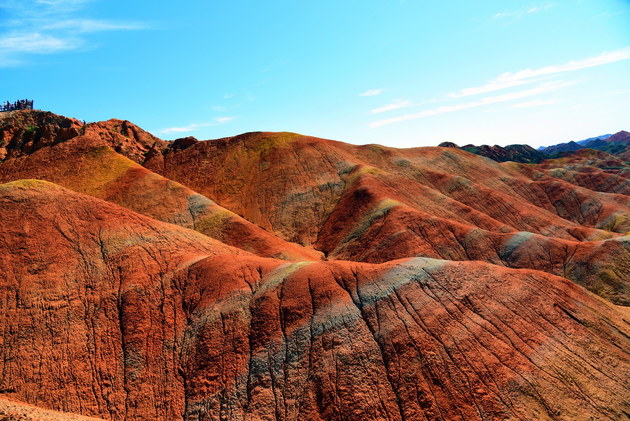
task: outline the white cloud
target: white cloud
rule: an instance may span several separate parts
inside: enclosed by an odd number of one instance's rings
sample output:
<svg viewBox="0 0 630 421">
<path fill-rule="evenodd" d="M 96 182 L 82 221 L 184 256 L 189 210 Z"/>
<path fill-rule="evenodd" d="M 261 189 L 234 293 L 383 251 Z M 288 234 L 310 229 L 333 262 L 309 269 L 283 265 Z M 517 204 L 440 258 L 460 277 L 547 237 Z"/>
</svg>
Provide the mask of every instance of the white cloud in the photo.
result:
<svg viewBox="0 0 630 421">
<path fill-rule="evenodd" d="M 158 132 L 165 134 L 180 133 L 186 133 L 195 131 L 201 128 L 221 125 L 226 123 L 234 119 L 234 117 L 229 117 L 218 117 L 214 118 L 212 122 L 202 123 L 193 123 L 186 126 L 180 127 L 172 127 L 163 129 Z"/>
<path fill-rule="evenodd" d="M 514 92 L 496 96 L 488 97 L 475 101 L 440 107 L 430 110 L 426 110 L 416 113 L 412 113 L 384 120 L 376 121 L 369 124 L 369 128 L 375 128 L 399 122 L 418 119 L 441 114 L 447 113 L 498 103 L 510 101 L 541 94 L 547 93 L 574 84 L 574 82 L 567 82 L 561 81 L 557 82 L 543 83 L 534 88 L 522 91 Z"/>
<path fill-rule="evenodd" d="M 5 10 L 9 13 L 14 15 L 18 20 L 31 19 L 39 19 L 56 17 L 68 15 L 81 9 L 89 0 L 0 0 L 0 8 Z"/>
<path fill-rule="evenodd" d="M 50 53 L 77 48 L 80 43 L 78 40 L 66 38 L 66 39 L 54 37 L 54 36 L 37 33 L 29 33 L 25 34 L 11 34 L 0 37 L 0 50 L 4 53 L 30 53 L 41 54 Z"/>
<path fill-rule="evenodd" d="M 69 7 L 81 5 L 87 2 L 89 0 L 36 0 L 36 3 L 59 7 Z"/>
<path fill-rule="evenodd" d="M 546 4 L 548 5 L 533 7 L 529 8 L 526 13 L 529 14 L 535 13 L 547 10 L 554 6 L 552 5 L 554 4 Z"/>
<path fill-rule="evenodd" d="M 63 29 L 75 32 L 85 33 L 106 31 L 125 30 L 137 30 L 146 28 L 146 25 L 138 23 L 132 23 L 118 22 L 104 21 L 85 19 L 69 19 L 71 20 L 66 20 L 55 22 L 42 26 L 42 29 L 47 30 Z"/>
<path fill-rule="evenodd" d="M 384 91 L 384 89 L 370 89 L 358 95 L 361 96 L 374 96 L 382 94 Z"/>
<path fill-rule="evenodd" d="M 398 109 L 408 107 L 412 105 L 412 102 L 408 100 L 395 100 L 394 102 L 383 106 L 372 110 L 371 112 L 372 114 L 376 114 L 389 111 Z"/>
<path fill-rule="evenodd" d="M 476 87 L 466 88 L 457 93 L 451 93 L 450 96 L 454 98 L 487 93 L 520 85 L 537 82 L 554 75 L 562 73 L 580 70 L 612 63 L 628 59 L 630 59 L 630 46 L 622 49 L 609 52 L 605 52 L 597 56 L 580 60 L 572 61 L 562 64 L 548 66 L 536 69 L 526 69 L 515 72 L 510 72 L 504 73 L 484 85 Z"/>
<path fill-rule="evenodd" d="M 538 99 L 536 100 L 528 101 L 516 104 L 513 105 L 512 108 L 526 108 L 542 106 L 548 105 L 555 104 L 559 102 L 560 101 L 556 99 L 552 99 L 546 100 Z"/>
<path fill-rule="evenodd" d="M 496 79 L 491 81 L 484 85 L 477 87 L 466 88 L 457 93 L 453 93 L 449 94 L 450 97 L 455 98 L 474 95 L 482 94 L 505 89 L 525 84 L 534 83 L 542 80 L 543 78 L 532 79 L 530 80 L 526 79 L 516 80 L 504 80 L 501 76 Z"/>
<path fill-rule="evenodd" d="M 134 22 L 121 22 L 82 18 L 81 13 L 82 8 L 92 0 L 0 0 L 0 14 L 2 18 L 0 36 L 0 67 L 17 66 L 28 62 L 22 58 L 32 54 L 49 54 L 74 50 L 88 46 L 89 38 L 80 35 L 107 31 L 135 30 L 147 28 L 145 24 Z"/>
<path fill-rule="evenodd" d="M 167 128 L 160 130 L 160 133 L 166 134 L 177 133 L 181 133 L 194 131 L 198 129 L 204 125 L 194 124 L 189 124 L 191 125 L 180 127 L 175 127 Z"/>
</svg>

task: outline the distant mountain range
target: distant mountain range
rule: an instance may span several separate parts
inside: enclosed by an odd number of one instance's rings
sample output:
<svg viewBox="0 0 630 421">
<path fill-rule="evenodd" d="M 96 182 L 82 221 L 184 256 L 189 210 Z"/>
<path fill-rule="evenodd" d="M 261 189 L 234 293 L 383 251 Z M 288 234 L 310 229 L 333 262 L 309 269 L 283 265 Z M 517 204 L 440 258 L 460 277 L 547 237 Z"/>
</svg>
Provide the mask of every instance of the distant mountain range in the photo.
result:
<svg viewBox="0 0 630 421">
<path fill-rule="evenodd" d="M 520 144 L 509 145 L 504 147 L 497 145 L 492 146 L 486 145 L 477 146 L 472 144 L 468 144 L 459 148 L 469 152 L 489 158 L 499 162 L 514 161 L 524 163 L 537 163 L 548 158 L 547 154 L 540 152 L 528 145 Z M 444 142 L 438 146 L 455 147 L 459 147 L 451 142 Z"/>
<path fill-rule="evenodd" d="M 511 161 L 523 163 L 539 163 L 543 160 L 557 158 L 584 149 L 595 149 L 626 160 L 630 159 L 630 133 L 626 131 L 621 131 L 614 134 L 607 134 L 578 141 L 573 141 L 547 146 L 540 147 L 535 149 L 528 145 L 518 144 L 503 147 L 498 145 L 491 146 L 485 145 L 478 146 L 470 144 L 460 147 L 454 143 L 450 142 L 443 142 L 438 146 L 447 147 L 454 147 L 501 162 Z"/>
<path fill-rule="evenodd" d="M 604 141 L 610 138 L 613 134 L 606 134 L 599 136 L 590 138 L 578 141 L 572 141 L 553 145 L 549 146 L 542 146 L 536 149 L 549 154 L 559 153 L 557 152 L 575 151 L 587 146 L 593 142 L 598 141 Z"/>
<path fill-rule="evenodd" d="M 590 142 L 596 140 L 604 140 L 609 138 L 613 135 L 611 134 L 605 134 L 607 135 L 603 135 L 596 137 L 590 138 L 579 141 L 577 143 L 581 145 L 585 145 Z"/>
</svg>

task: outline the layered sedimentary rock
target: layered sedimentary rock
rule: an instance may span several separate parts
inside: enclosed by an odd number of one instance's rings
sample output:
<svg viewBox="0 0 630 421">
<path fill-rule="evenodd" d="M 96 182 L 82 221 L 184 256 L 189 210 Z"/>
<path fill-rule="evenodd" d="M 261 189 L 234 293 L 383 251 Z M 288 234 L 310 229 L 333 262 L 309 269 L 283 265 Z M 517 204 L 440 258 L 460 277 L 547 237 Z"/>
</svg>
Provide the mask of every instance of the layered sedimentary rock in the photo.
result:
<svg viewBox="0 0 630 421">
<path fill-rule="evenodd" d="M 2 388 L 20 399 L 63 410 L 118 419 L 223 419 L 477 419 L 509 417 L 527 419 L 572 419 L 623 416 L 627 378 L 628 328 L 619 310 L 564 279 L 536 271 L 507 269 L 488 264 L 416 258 L 377 265 L 347 262 L 292 263 L 256 257 L 186 229 L 161 223 L 119 207 L 45 182 L 21 181 L 0 186 L 0 202 L 3 221 L 21 221 L 0 227 L 1 264 L 12 269 L 3 278 Z M 30 233 L 34 230 L 46 230 L 46 242 Z"/>
<path fill-rule="evenodd" d="M 414 256 L 424 256 L 460 260 L 482 260 L 511 267 L 537 269 L 567 277 L 620 304 L 628 304 L 630 299 L 626 278 L 630 245 L 626 234 L 630 229 L 630 183 L 624 174 L 610 174 L 597 169 L 582 174 L 578 168 L 556 171 L 550 163 L 539 167 L 514 163 L 498 163 L 458 149 L 446 148 L 419 148 L 402 150 L 375 145 L 359 146 L 287 133 L 251 133 L 232 138 L 189 143 L 183 148 L 168 147 L 162 154 L 150 156 L 144 165 L 165 176 L 192 187 L 237 213 L 287 240 L 314 246 L 330 258 L 377 262 Z"/>
<path fill-rule="evenodd" d="M 22 153 L 18 157 L 7 159 L 0 167 L 0 182 L 31 178 L 50 181 L 80 192 L 121 205 L 156 219 L 190 228 L 224 242 L 264 256 L 303 260 L 319 259 L 322 253 L 283 241 L 204 196 L 180 184 L 159 176 L 112 149 L 112 145 L 124 133 L 128 134 L 126 150 L 133 151 L 128 154 L 130 158 L 137 157 L 136 151 L 147 145 L 148 140 L 133 147 L 134 139 L 152 139 L 148 133 L 139 131 L 132 123 L 118 121 L 118 125 L 114 125 L 111 132 L 105 131 L 113 122 L 88 124 L 84 134 L 52 144 L 28 154 Z M 41 120 L 45 115 L 34 116 Z"/>
</svg>

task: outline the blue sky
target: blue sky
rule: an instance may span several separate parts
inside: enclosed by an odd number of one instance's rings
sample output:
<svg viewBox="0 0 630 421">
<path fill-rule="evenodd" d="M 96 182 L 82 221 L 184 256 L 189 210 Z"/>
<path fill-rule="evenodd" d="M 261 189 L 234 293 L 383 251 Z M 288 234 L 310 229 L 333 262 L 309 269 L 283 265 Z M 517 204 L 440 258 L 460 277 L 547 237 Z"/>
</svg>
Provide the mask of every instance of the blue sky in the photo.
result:
<svg viewBox="0 0 630 421">
<path fill-rule="evenodd" d="M 400 147 L 435 145 L 446 140 L 458 143 L 493 144 L 526 143 L 538 146 L 630 129 L 630 0 L 472 1 L 355 0 L 333 1 L 210 1 L 0 0 L 0 101 L 27 98 L 36 100 L 36 107 L 88 121 L 122 117 L 167 140 L 190 135 L 203 139 L 225 137 L 248 131 L 289 131 L 361 144 L 376 143 Z"/>
</svg>

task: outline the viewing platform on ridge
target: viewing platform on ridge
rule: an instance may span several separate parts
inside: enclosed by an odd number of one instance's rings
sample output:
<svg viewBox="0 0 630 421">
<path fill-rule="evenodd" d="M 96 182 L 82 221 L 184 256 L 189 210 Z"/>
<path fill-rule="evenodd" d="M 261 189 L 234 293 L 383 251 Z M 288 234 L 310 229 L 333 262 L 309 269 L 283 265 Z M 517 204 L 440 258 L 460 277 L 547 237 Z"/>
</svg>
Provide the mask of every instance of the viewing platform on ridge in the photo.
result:
<svg viewBox="0 0 630 421">
<path fill-rule="evenodd" d="M 0 112 L 5 112 L 19 110 L 33 110 L 33 100 L 24 99 L 22 100 L 18 100 L 12 103 L 8 101 L 4 103 L 0 104 Z"/>
</svg>

